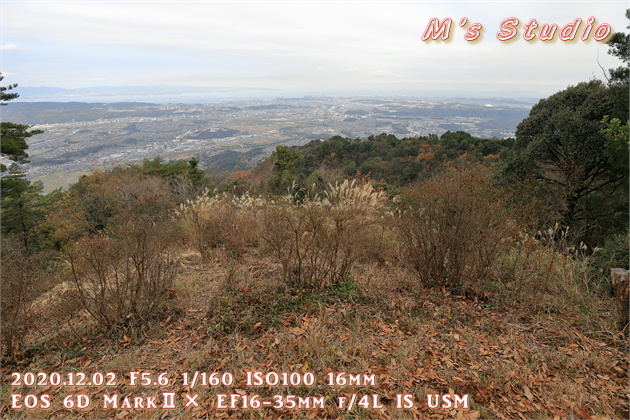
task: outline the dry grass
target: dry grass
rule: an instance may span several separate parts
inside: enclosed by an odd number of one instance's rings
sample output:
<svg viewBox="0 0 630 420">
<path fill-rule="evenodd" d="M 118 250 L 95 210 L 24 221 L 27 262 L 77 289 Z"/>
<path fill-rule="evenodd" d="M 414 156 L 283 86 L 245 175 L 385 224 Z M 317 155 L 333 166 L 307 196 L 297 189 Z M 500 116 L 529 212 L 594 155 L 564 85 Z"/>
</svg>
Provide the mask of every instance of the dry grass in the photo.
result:
<svg viewBox="0 0 630 420">
<path fill-rule="evenodd" d="M 589 264 L 590 258 L 584 254 L 582 249 L 563 245 L 561 241 L 548 240 L 555 232 L 549 232 L 548 238 L 536 239 L 527 235 L 521 235 L 515 247 L 504 254 L 502 260 L 495 267 L 496 282 L 491 287 L 494 291 L 496 304 L 527 308 L 527 313 L 544 313 L 549 314 L 564 310 L 589 314 L 601 312 L 608 303 L 600 298 L 609 294 L 607 284 L 602 275 L 598 276 Z"/>
<path fill-rule="evenodd" d="M 209 259 L 213 249 L 224 247 L 238 254 L 242 252 L 247 248 L 258 245 L 259 238 L 257 234 L 257 218 L 260 211 L 268 202 L 260 198 L 254 198 L 247 195 L 238 198 L 228 194 L 223 194 L 210 197 L 208 192 L 181 205 L 177 213 L 180 218 L 184 233 L 190 243 L 194 245 L 204 259 Z"/>
</svg>

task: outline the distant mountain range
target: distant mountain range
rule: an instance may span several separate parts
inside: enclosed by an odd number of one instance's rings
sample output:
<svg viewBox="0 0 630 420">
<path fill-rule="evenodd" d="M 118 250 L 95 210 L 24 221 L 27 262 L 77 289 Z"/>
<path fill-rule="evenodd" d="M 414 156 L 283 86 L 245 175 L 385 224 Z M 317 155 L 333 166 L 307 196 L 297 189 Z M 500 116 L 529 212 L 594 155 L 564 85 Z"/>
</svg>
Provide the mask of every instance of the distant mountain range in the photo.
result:
<svg viewBox="0 0 630 420">
<path fill-rule="evenodd" d="M 276 99 L 288 99 L 292 97 L 306 99 L 301 93 L 293 95 L 278 89 L 251 87 L 208 87 L 186 86 L 99 86 L 73 89 L 54 87 L 27 87 L 19 86 L 16 90 L 20 97 L 14 102 L 70 102 L 105 103 L 138 102 L 159 104 L 174 103 L 190 104 L 195 103 L 214 103 L 228 101 Z M 537 102 L 538 98 L 476 98 L 432 96 L 428 94 L 421 97 L 392 95 L 399 98 L 435 100 L 440 102 L 481 103 L 497 105 L 520 105 L 531 106 Z M 365 95 L 358 95 L 364 98 L 370 97 L 378 98 L 381 96 Z"/>
<path fill-rule="evenodd" d="M 72 89 L 53 87 L 26 87 L 20 86 L 16 91 L 20 95 L 17 101 L 28 102 L 50 101 L 55 102 L 103 102 L 107 103 L 124 102 L 177 103 L 219 102 L 230 100 L 257 99 L 270 99 L 278 96 L 280 91 L 274 89 L 250 87 L 206 87 L 184 86 L 102 86 Z"/>
</svg>

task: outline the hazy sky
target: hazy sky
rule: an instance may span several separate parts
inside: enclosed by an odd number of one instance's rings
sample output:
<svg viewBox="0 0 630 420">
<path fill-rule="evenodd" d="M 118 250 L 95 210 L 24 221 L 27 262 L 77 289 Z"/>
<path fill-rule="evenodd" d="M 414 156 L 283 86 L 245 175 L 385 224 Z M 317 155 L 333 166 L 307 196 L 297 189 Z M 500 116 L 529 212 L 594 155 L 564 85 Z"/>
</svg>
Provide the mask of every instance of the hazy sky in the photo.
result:
<svg viewBox="0 0 630 420">
<path fill-rule="evenodd" d="M 597 62 L 607 69 L 622 64 L 607 54 L 608 47 L 602 42 L 524 41 L 520 29 L 515 42 L 502 42 L 495 38 L 501 21 L 512 16 L 518 18 L 522 26 L 533 18 L 540 23 L 556 23 L 561 28 L 577 19 L 597 18 L 594 27 L 607 22 L 614 31 L 628 31 L 625 9 L 630 7 L 630 1 L 404 1 L 107 1 L 1 1 L 0 71 L 6 75 L 3 83 L 18 83 L 22 86 L 46 86 L 65 87 L 164 85 L 254 87 L 278 89 L 278 95 L 343 95 L 352 94 L 502 97 L 546 97 L 573 84 L 604 75 Z M 450 42 L 424 42 L 421 37 L 432 17 L 453 19 Z M 481 39 L 473 43 L 464 40 L 465 30 L 458 25 L 463 17 L 483 25 Z M 586 24 L 582 22 L 578 38 Z"/>
</svg>

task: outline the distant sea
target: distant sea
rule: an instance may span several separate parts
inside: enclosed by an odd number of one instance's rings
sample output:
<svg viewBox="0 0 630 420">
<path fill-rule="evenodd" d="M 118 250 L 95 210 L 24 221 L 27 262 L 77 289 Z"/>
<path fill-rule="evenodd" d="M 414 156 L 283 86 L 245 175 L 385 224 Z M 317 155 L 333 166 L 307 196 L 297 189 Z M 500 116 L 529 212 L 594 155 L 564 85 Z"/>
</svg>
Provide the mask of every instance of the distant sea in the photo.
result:
<svg viewBox="0 0 630 420">
<path fill-rule="evenodd" d="M 280 91 L 274 89 L 254 88 L 214 88 L 180 87 L 98 87 L 75 89 L 68 89 L 49 87 L 25 87 L 19 86 L 16 90 L 20 96 L 16 102 L 94 102 L 105 103 L 138 102 L 164 104 L 169 103 L 209 103 L 244 100 L 256 100 L 273 99 L 280 95 Z"/>
</svg>

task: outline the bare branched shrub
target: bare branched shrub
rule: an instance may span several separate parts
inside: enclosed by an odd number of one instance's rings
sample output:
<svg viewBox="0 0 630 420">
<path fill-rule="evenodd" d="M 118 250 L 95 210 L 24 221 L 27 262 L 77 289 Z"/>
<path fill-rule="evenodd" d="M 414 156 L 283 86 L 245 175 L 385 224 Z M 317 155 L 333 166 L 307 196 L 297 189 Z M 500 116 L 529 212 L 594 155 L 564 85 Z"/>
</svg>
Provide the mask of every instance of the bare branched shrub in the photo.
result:
<svg viewBox="0 0 630 420">
<path fill-rule="evenodd" d="M 16 249 L 3 249 L 2 258 L 2 351 L 13 361 L 19 353 L 25 336 L 31 325 L 31 308 L 36 296 L 36 287 L 38 274 L 32 263 L 26 254 Z"/>
<path fill-rule="evenodd" d="M 398 226 L 406 257 L 419 274 L 423 283 L 449 287 L 473 286 L 478 282 L 486 279 L 499 253 L 507 247 L 513 234 L 513 229 L 499 198 L 498 191 L 489 185 L 487 171 L 482 168 L 478 168 L 445 173 L 404 190 Z"/>
<path fill-rule="evenodd" d="M 35 321 L 35 315 L 32 310 L 33 303 L 39 295 L 43 292 L 46 278 L 46 261 L 50 256 L 45 253 L 29 254 L 21 250 L 19 246 L 13 247 L 6 246 L 2 251 L 1 274 L 1 316 L 2 320 L 1 329 L 2 344 L 3 350 L 10 360 L 14 360 L 20 353 L 25 336 L 34 325 Z"/>
<path fill-rule="evenodd" d="M 108 236 L 103 234 L 87 236 L 81 239 L 68 253 L 74 283 L 78 292 L 82 305 L 96 321 L 107 328 L 133 320 L 143 322 L 160 311 L 176 274 L 176 261 L 168 250 L 172 239 L 168 225 L 140 216 L 127 222 L 119 231 L 113 232 Z"/>
<path fill-rule="evenodd" d="M 189 200 L 180 206 L 178 213 L 182 220 L 189 239 L 194 245 L 204 258 L 208 258 L 213 248 L 223 246 L 240 254 L 246 247 L 257 246 L 258 242 L 256 218 L 259 211 L 266 203 L 263 199 L 252 197 L 246 194 L 240 197 L 236 197 L 226 193 L 211 197 L 207 193 L 193 200 Z"/>
<path fill-rule="evenodd" d="M 384 212 L 382 203 L 384 198 L 383 194 L 375 191 L 369 183 L 358 187 L 355 182 L 346 182 L 329 187 L 324 198 L 306 198 L 302 203 L 295 203 L 292 196 L 287 196 L 278 202 L 269 205 L 261 218 L 261 236 L 272 253 L 282 265 L 282 277 L 289 286 L 296 287 L 306 286 L 320 288 L 330 284 L 339 284 L 346 280 L 354 263 L 360 255 L 362 233 L 382 219 Z"/>
</svg>

